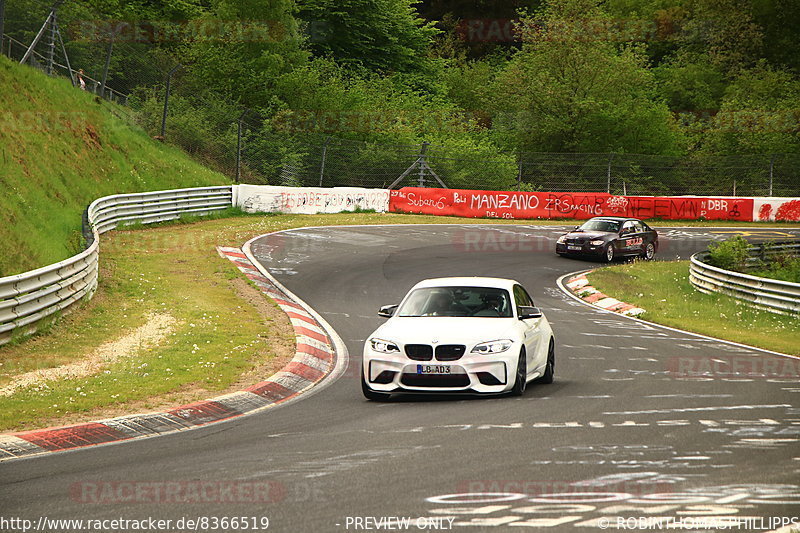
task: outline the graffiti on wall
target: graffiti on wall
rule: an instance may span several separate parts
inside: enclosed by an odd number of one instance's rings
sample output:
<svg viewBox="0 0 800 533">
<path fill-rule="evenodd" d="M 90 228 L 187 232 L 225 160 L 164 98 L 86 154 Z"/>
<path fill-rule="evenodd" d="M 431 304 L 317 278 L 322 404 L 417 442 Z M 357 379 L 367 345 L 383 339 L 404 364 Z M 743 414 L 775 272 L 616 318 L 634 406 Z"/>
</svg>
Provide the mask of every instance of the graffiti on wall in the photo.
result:
<svg viewBox="0 0 800 533">
<path fill-rule="evenodd" d="M 800 221 L 800 199 L 794 198 L 756 198 L 754 201 L 754 220 L 759 221 Z"/>
<path fill-rule="evenodd" d="M 377 212 L 387 212 L 389 205 L 389 191 L 380 189 L 350 188 L 307 188 L 272 186 L 239 185 L 235 204 L 248 213 L 261 212 L 275 212 L 305 214 L 328 213 L 336 213 L 344 211 L 365 210 L 373 210 Z"/>
<path fill-rule="evenodd" d="M 560 218 L 585 219 L 597 216 L 628 216 L 645 219 L 684 220 L 733 220 L 748 221 L 753 220 L 754 198 L 673 197 L 616 196 L 603 193 L 544 192 L 517 192 L 408 188 L 390 191 L 390 211 L 451 216 L 508 219 L 547 219 Z"/>
</svg>

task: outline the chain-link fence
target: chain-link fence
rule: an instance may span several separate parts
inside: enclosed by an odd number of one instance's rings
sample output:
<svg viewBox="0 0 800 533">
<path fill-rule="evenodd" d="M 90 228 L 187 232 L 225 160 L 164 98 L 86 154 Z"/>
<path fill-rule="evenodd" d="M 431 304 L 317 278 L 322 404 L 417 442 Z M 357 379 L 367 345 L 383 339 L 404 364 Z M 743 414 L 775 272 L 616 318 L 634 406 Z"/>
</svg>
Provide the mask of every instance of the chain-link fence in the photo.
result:
<svg viewBox="0 0 800 533">
<path fill-rule="evenodd" d="M 28 12 L 18 11 L 6 20 L 6 33 L 0 41 L 0 52 L 18 62 L 22 61 L 51 75 L 64 77 L 85 90 L 133 108 L 139 123 L 153 136 L 178 145 L 202 162 L 242 183 L 332 187 L 339 186 L 394 188 L 405 186 L 440 187 L 486 190 L 564 191 L 643 195 L 800 196 L 800 154 L 709 156 L 695 154 L 683 157 L 600 153 L 507 153 L 448 148 L 429 144 L 393 144 L 353 140 L 314 132 L 313 126 L 307 131 L 277 128 L 274 120 L 221 99 L 211 100 L 190 84 L 191 64 L 179 64 L 169 43 L 156 46 L 151 41 L 119 37 L 127 30 L 123 24 L 72 18 L 63 21 L 51 4 L 42 0 L 31 0 Z M 346 137 L 347 132 L 332 132 Z"/>
<path fill-rule="evenodd" d="M 497 154 L 497 158 L 487 159 L 430 145 L 392 145 L 350 141 L 330 137 L 309 140 L 302 148 L 303 157 L 282 166 L 275 179 L 261 176 L 271 183 L 304 186 L 353 186 L 391 188 L 407 186 L 494 190 L 598 192 L 632 195 L 796 196 L 800 193 L 800 154 L 678 157 L 629 154 L 543 153 Z M 243 152 L 249 150 L 245 141 Z"/>
</svg>

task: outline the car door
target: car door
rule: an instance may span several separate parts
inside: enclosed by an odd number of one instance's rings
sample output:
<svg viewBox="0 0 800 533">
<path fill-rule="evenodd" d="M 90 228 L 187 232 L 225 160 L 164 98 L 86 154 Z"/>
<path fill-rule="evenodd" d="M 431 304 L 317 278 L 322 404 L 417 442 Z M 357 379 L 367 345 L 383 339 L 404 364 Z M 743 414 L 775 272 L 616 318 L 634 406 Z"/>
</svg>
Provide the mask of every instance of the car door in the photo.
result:
<svg viewBox="0 0 800 533">
<path fill-rule="evenodd" d="M 642 222 L 642 224 L 644 231 L 643 235 L 644 237 L 643 248 L 647 246 L 648 243 L 653 243 L 657 252 L 658 247 L 658 237 L 657 232 L 647 225 L 646 223 Z"/>
<path fill-rule="evenodd" d="M 646 246 L 650 241 L 646 228 L 641 221 L 637 220 L 633 222 L 635 232 L 634 237 L 636 242 L 639 244 L 635 246 L 635 251 L 639 254 L 643 254 Z"/>
<path fill-rule="evenodd" d="M 641 245 L 641 236 L 637 236 L 634 221 L 629 220 L 624 222 L 620 231 L 619 248 L 622 254 L 626 255 L 637 254 Z"/>
<path fill-rule="evenodd" d="M 528 374 L 540 367 L 543 363 L 538 355 L 540 351 L 541 338 L 540 325 L 541 319 L 539 318 L 520 320 L 524 330 L 524 342 L 526 350 L 526 355 Z M 515 285 L 513 290 L 517 308 L 517 312 L 519 315 L 519 307 L 524 306 L 534 307 L 534 304 L 532 299 L 524 288 L 520 285 Z"/>
</svg>

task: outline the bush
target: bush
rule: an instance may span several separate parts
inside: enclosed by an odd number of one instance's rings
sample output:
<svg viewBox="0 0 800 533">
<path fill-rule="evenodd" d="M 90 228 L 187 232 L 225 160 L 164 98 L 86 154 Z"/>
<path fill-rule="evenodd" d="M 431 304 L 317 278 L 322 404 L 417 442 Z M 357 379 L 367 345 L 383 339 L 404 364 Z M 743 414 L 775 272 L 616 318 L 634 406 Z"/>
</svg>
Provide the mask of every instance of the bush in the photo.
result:
<svg viewBox="0 0 800 533">
<path fill-rule="evenodd" d="M 800 257 L 795 257 L 788 255 L 782 255 L 772 259 L 770 263 L 763 268 L 750 273 L 756 276 L 792 282 L 795 283 L 800 283 Z"/>
<path fill-rule="evenodd" d="M 713 266 L 727 270 L 744 272 L 747 265 L 749 243 L 741 236 L 736 236 L 718 243 L 711 243 L 709 246 L 709 256 L 708 263 Z"/>
</svg>

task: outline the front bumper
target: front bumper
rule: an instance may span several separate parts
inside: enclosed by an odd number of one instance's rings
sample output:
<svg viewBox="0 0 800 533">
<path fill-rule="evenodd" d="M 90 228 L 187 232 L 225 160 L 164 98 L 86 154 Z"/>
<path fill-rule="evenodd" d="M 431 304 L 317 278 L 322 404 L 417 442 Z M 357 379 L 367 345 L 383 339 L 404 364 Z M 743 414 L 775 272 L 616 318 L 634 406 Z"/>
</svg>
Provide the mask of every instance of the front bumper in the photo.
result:
<svg viewBox="0 0 800 533">
<path fill-rule="evenodd" d="M 369 388 L 378 392 L 455 393 L 472 392 L 482 394 L 496 394 L 506 392 L 513 387 L 520 347 L 515 343 L 510 349 L 499 354 L 483 355 L 466 354 L 456 361 L 420 361 L 412 360 L 403 353 L 389 354 L 373 351 L 370 347 L 365 347 L 363 358 L 363 366 L 364 378 Z M 448 366 L 451 374 L 419 374 L 417 365 Z"/>
<path fill-rule="evenodd" d="M 565 244 L 556 244 L 556 253 L 562 255 L 578 255 L 601 256 L 605 253 L 605 245 L 597 245 L 597 246 L 587 243 L 580 245 L 563 243 Z"/>
</svg>

